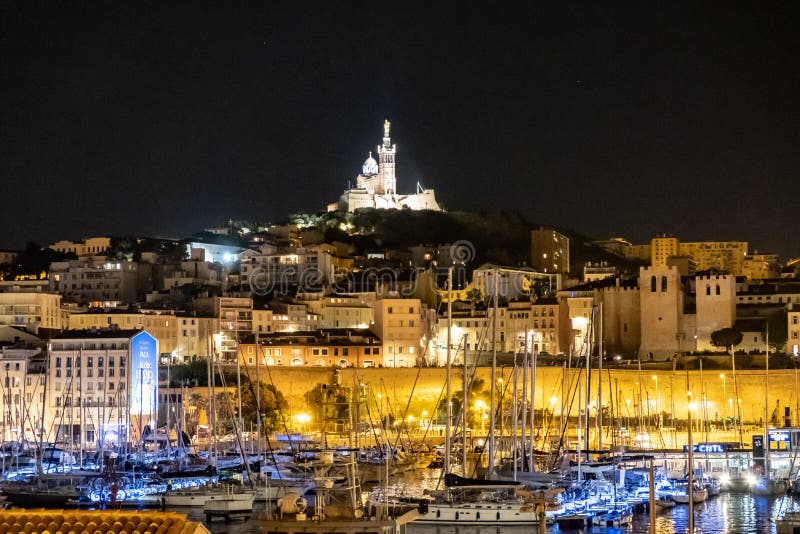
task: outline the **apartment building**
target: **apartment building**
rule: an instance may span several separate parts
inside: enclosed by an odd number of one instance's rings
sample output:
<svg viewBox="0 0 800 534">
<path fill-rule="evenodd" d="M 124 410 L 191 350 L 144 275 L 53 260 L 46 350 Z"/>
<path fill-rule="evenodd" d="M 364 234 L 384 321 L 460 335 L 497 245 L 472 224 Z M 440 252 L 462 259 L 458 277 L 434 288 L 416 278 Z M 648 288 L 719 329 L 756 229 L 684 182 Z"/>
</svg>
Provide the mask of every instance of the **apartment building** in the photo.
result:
<svg viewBox="0 0 800 534">
<path fill-rule="evenodd" d="M 115 328 L 67 330 L 51 339 L 47 381 L 46 421 L 50 423 L 44 430 L 48 441 L 66 441 L 86 449 L 94 449 L 102 443 L 105 448 L 124 447 L 128 443 L 136 443 L 148 425 L 154 425 L 158 407 L 158 360 L 159 348 L 156 338 L 144 330 L 122 330 Z"/>
</svg>

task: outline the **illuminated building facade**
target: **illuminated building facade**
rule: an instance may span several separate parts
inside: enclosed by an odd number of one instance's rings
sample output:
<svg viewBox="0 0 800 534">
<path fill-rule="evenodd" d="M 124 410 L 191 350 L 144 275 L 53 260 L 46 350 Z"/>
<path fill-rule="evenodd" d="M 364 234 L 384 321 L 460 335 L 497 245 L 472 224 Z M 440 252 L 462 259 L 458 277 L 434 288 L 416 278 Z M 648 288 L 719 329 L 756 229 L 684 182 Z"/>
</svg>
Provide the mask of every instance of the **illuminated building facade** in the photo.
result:
<svg viewBox="0 0 800 534">
<path fill-rule="evenodd" d="M 531 267 L 538 271 L 546 273 L 569 273 L 570 269 L 569 238 L 552 228 L 541 227 L 538 229 L 531 230 Z"/>
<path fill-rule="evenodd" d="M 655 267 L 667 265 L 667 260 L 674 256 L 689 256 L 695 261 L 697 271 L 706 271 L 711 270 L 724 271 L 736 276 L 743 275 L 745 259 L 747 255 L 748 243 L 735 241 L 719 242 L 713 241 L 691 242 L 681 242 L 677 237 L 656 237 L 651 240 L 650 248 L 651 252 L 651 266 Z"/>
<path fill-rule="evenodd" d="M 23 328 L 32 333 L 36 333 L 40 330 L 60 330 L 62 326 L 60 311 L 61 296 L 57 294 L 38 292 L 1 292 L 0 297 L 0 325 L 8 325 Z"/>
<path fill-rule="evenodd" d="M 111 239 L 108 237 L 93 237 L 87 238 L 81 242 L 75 242 L 63 240 L 50 245 L 48 248 L 64 253 L 72 253 L 81 258 L 89 256 L 100 256 L 106 254 L 111 245 Z"/>
<path fill-rule="evenodd" d="M 356 187 L 347 190 L 343 193 L 338 202 L 328 205 L 328 211 L 334 211 L 338 210 L 351 212 L 361 208 L 429 210 L 442 211 L 436 199 L 435 191 L 431 189 L 426 189 L 417 184 L 417 191 L 413 194 L 397 194 L 396 164 L 397 146 L 391 142 L 389 121 L 384 121 L 384 133 L 381 145 L 377 146 L 378 162 L 373 158 L 371 152 L 362 167 L 362 172 L 356 179 Z"/>
<path fill-rule="evenodd" d="M 65 441 L 85 450 L 95 449 L 101 446 L 108 449 L 124 447 L 127 442 L 136 444 L 147 426 L 154 426 L 158 405 L 158 344 L 156 339 L 145 330 L 108 329 L 66 330 L 51 340 L 47 371 L 46 413 L 44 433 L 45 441 L 56 442 Z"/>
<path fill-rule="evenodd" d="M 796 357 L 800 356 L 800 306 L 799 306 L 789 311 L 787 319 L 788 323 L 787 336 L 787 353 Z"/>
<path fill-rule="evenodd" d="M 136 302 L 139 283 L 139 274 L 140 264 L 136 262 L 122 261 L 107 261 L 102 257 L 97 260 L 75 260 L 51 263 L 50 270 L 50 287 L 51 291 L 60 293 L 65 301 L 81 303 L 96 307 L 112 308 Z"/>
</svg>

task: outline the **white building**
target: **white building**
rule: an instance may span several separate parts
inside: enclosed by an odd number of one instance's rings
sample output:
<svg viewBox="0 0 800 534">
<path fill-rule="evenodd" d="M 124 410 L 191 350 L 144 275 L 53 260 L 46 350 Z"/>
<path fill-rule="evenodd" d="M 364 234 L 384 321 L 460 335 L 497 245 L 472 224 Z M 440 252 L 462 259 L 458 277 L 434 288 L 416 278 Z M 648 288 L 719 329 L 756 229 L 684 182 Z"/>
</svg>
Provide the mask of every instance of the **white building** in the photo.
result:
<svg viewBox="0 0 800 534">
<path fill-rule="evenodd" d="M 135 262 L 121 261 L 106 261 L 104 257 L 97 261 L 91 260 L 76 260 L 50 263 L 50 291 L 61 293 L 65 300 L 87 304 L 96 307 L 117 307 L 123 304 L 136 302 L 139 264 Z"/>
<path fill-rule="evenodd" d="M 67 330 L 52 339 L 47 371 L 46 420 L 44 431 L 45 440 L 50 442 L 67 441 L 85 450 L 95 448 L 101 444 L 105 447 L 123 447 L 128 443 L 136 444 L 148 425 L 154 424 L 157 412 L 158 366 L 158 341 L 145 330 L 122 330 L 114 329 Z"/>
<path fill-rule="evenodd" d="M 361 208 L 429 210 L 442 211 L 436 200 L 434 190 L 424 188 L 418 184 L 416 194 L 398 194 L 397 190 L 396 167 L 396 156 L 397 146 L 391 143 L 390 132 L 390 124 L 388 120 L 384 122 L 384 134 L 382 144 L 377 146 L 379 161 L 374 160 L 371 152 L 362 167 L 362 172 L 356 179 L 356 187 L 345 191 L 338 202 L 328 206 L 328 211 L 334 211 L 339 210 L 351 212 Z"/>
<path fill-rule="evenodd" d="M 32 333 L 36 333 L 41 329 L 58 330 L 62 329 L 60 310 L 61 296 L 53 293 L 31 292 L 9 292 L 0 294 L 0 325 L 8 325 L 24 328 Z"/>
<path fill-rule="evenodd" d="M 791 354 L 796 357 L 800 355 L 800 307 L 789 310 L 787 319 L 788 323 L 787 348 L 787 353 Z"/>
<path fill-rule="evenodd" d="M 274 290 L 285 292 L 292 287 L 299 286 L 302 290 L 328 284 L 332 281 L 336 258 L 336 248 L 331 245 L 323 244 L 304 247 L 279 247 L 264 244 L 258 251 L 248 250 L 241 254 L 240 269 L 242 284 L 249 286 L 252 292 L 259 294 L 266 294 Z"/>
<path fill-rule="evenodd" d="M 90 237 L 81 242 L 75 242 L 64 240 L 51 244 L 48 248 L 64 253 L 73 253 L 80 258 L 92 256 L 104 255 L 109 249 L 111 245 L 111 239 L 108 237 Z"/>
<path fill-rule="evenodd" d="M 411 367 L 416 365 L 424 350 L 426 344 L 425 335 L 426 331 L 425 314 L 420 299 L 387 298 L 376 301 L 374 309 L 374 325 L 371 330 L 384 342 L 383 366 L 388 367 Z"/>
</svg>

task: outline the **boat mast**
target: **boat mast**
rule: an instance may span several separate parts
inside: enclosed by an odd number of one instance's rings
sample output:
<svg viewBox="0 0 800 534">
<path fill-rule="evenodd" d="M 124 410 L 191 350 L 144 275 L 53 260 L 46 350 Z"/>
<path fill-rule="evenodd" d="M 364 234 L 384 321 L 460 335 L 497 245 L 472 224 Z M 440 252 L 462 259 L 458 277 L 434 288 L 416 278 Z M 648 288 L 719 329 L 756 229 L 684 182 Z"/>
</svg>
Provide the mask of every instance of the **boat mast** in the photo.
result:
<svg viewBox="0 0 800 534">
<path fill-rule="evenodd" d="M 514 364 L 512 372 L 512 397 L 511 401 L 512 425 L 512 438 L 511 442 L 512 450 L 513 480 L 517 481 L 517 472 L 518 468 L 517 464 L 518 458 L 518 403 L 517 399 L 518 391 L 518 368 L 516 356 L 516 350 L 515 353 Z"/>
<path fill-rule="evenodd" d="M 48 341 L 47 346 L 47 352 L 45 360 L 45 367 L 43 391 L 41 407 L 41 415 L 39 421 L 39 437 L 38 456 L 36 464 L 37 472 L 39 476 L 43 476 L 43 467 L 42 467 L 44 452 L 43 453 L 44 427 L 44 418 L 46 407 L 46 403 L 47 381 L 49 373 L 52 347 L 52 342 Z"/>
<path fill-rule="evenodd" d="M 452 309 L 452 291 L 453 267 L 448 267 L 447 282 L 447 309 L 446 362 L 446 394 L 445 403 L 446 415 L 444 473 L 450 473 L 450 459 L 452 420 L 451 364 L 452 360 L 451 355 Z"/>
<path fill-rule="evenodd" d="M 687 415 L 688 467 L 687 494 L 688 500 L 688 527 L 687 532 L 694 533 L 694 512 L 693 493 L 694 495 L 693 480 L 694 471 L 693 462 L 693 444 L 692 427 L 693 423 L 692 414 L 692 393 L 690 389 L 689 372 L 688 367 L 684 359 L 684 365 L 686 373 L 687 409 Z"/>
<path fill-rule="evenodd" d="M 530 435 L 530 446 L 531 452 L 529 469 L 530 473 L 534 471 L 535 431 L 535 390 L 536 376 L 537 354 L 537 347 L 535 343 L 535 333 L 532 332 L 530 349 L 531 347 L 530 364 L 531 369 L 530 386 L 530 427 L 529 431 Z M 543 436 L 546 432 L 544 427 L 545 419 L 543 414 L 542 420 Z M 526 345 L 527 343 L 527 335 L 526 337 Z"/>
<path fill-rule="evenodd" d="M 585 344 L 586 348 L 586 389 L 584 403 L 584 414 L 585 420 L 584 429 L 585 433 L 584 438 L 584 448 L 586 452 L 586 461 L 590 461 L 590 415 L 591 393 L 591 359 L 594 345 L 593 338 L 595 334 L 594 323 L 594 307 L 592 310 L 591 321 L 589 325 L 591 333 L 587 333 L 588 344 Z"/>
<path fill-rule="evenodd" d="M 529 362 L 528 355 L 528 345 L 527 341 L 528 335 L 528 331 L 526 327 L 523 343 L 523 363 L 522 386 L 521 426 L 522 463 L 522 471 L 529 471 L 528 465 L 527 434 L 527 417 L 528 401 L 527 397 L 528 381 L 528 366 Z M 531 460 L 532 458 L 532 441 L 531 443 Z"/>
<path fill-rule="evenodd" d="M 495 443 L 496 403 L 496 379 L 497 347 L 496 343 L 497 333 L 497 320 L 498 306 L 499 284 L 499 271 L 496 267 L 493 272 L 494 278 L 494 291 L 493 302 L 492 325 L 492 362 L 491 373 L 490 396 L 490 426 L 488 450 L 488 462 L 487 477 L 491 476 L 494 470 Z"/>
<path fill-rule="evenodd" d="M 602 452 L 603 409 L 602 385 L 603 355 L 603 304 L 602 301 L 598 304 L 599 313 L 598 344 L 598 374 L 597 397 L 598 396 L 596 421 L 597 425 L 597 451 Z"/>
<path fill-rule="evenodd" d="M 469 394 L 469 385 L 467 363 L 468 334 L 465 333 L 462 338 L 463 342 L 463 382 L 462 389 L 463 393 L 462 410 L 462 429 L 463 433 L 462 448 L 462 475 L 467 478 L 467 417 L 470 399 Z"/>
<path fill-rule="evenodd" d="M 767 321 L 766 326 L 766 346 L 765 369 L 765 406 L 764 429 L 765 460 L 764 471 L 764 479 L 768 485 L 770 461 L 769 454 L 770 453 L 768 427 L 769 422 L 768 413 L 769 408 L 768 399 L 769 364 L 769 326 Z"/>
</svg>

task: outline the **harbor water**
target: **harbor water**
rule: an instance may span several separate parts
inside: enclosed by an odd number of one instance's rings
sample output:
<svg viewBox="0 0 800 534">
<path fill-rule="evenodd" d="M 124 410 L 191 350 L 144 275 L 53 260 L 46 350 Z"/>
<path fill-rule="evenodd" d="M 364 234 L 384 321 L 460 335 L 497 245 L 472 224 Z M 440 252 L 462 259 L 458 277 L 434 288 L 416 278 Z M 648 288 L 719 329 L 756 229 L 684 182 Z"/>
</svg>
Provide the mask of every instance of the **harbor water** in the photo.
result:
<svg viewBox="0 0 800 534">
<path fill-rule="evenodd" d="M 747 494 L 724 493 L 695 507 L 695 532 L 705 534 L 739 533 L 758 534 L 775 533 L 775 524 L 771 519 L 779 516 L 788 507 L 800 508 L 800 500 L 789 497 L 754 497 Z M 261 534 L 265 532 L 260 523 L 265 517 L 264 504 L 257 504 L 253 517 L 245 522 L 234 521 L 227 523 L 223 521 L 206 522 L 201 509 L 197 508 L 174 509 L 188 515 L 189 519 L 204 523 L 213 534 Z M 532 534 L 536 530 L 532 527 L 446 526 L 416 525 L 412 523 L 407 528 L 407 534 Z M 657 534 L 669 534 L 687 532 L 687 506 L 677 506 L 657 514 L 656 529 Z M 628 528 L 592 527 L 591 532 L 611 534 L 645 534 L 649 532 L 649 516 L 645 513 L 634 515 L 634 524 Z M 569 532 L 549 525 L 547 533 Z"/>
<path fill-rule="evenodd" d="M 795 496 L 760 497 L 744 493 L 723 493 L 695 506 L 695 532 L 705 534 L 735 533 L 766 534 L 775 532 L 775 519 L 790 509 L 800 509 L 800 498 Z M 265 533 L 260 523 L 265 517 L 265 505 L 257 503 L 253 517 L 245 522 L 234 522 L 215 521 L 207 524 L 200 508 L 175 509 L 174 511 L 188 514 L 190 519 L 205 523 L 214 534 L 230 533 L 235 534 Z M 436 488 L 440 469 L 422 469 L 393 477 L 389 486 L 389 494 L 422 495 L 424 490 Z M 407 534 L 492 534 L 497 533 L 530 534 L 536 530 L 532 527 L 449 526 L 419 525 L 412 523 L 407 528 Z M 667 534 L 687 532 L 688 506 L 679 505 L 656 513 L 656 533 Z M 645 534 L 649 532 L 649 517 L 647 513 L 641 513 L 634 516 L 634 524 L 627 528 L 593 527 L 590 532 L 609 533 Z M 382 494 L 375 485 L 367 485 L 363 489 L 374 496 Z M 569 532 L 553 526 L 548 526 L 547 533 Z"/>
</svg>

